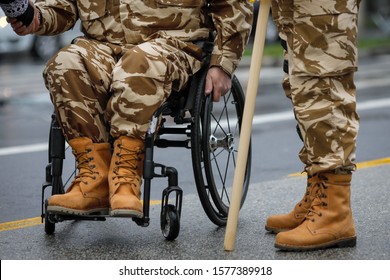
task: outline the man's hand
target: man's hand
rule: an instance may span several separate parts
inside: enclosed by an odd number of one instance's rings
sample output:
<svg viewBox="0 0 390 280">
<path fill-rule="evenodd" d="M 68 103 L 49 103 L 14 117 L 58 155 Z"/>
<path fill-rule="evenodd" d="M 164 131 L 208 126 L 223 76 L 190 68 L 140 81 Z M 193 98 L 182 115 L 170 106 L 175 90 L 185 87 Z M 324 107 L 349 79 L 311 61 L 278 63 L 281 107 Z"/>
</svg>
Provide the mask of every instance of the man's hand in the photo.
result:
<svg viewBox="0 0 390 280">
<path fill-rule="evenodd" d="M 7 20 L 10 24 L 16 34 L 22 36 L 34 33 L 39 30 L 38 29 L 40 24 L 40 18 L 39 11 L 35 6 L 31 0 L 29 1 L 31 6 L 32 5 L 34 9 L 34 17 L 32 21 L 29 26 L 26 26 L 20 21 L 15 18 L 8 17 Z"/>
<path fill-rule="evenodd" d="M 231 86 L 231 79 L 223 70 L 218 67 L 211 67 L 208 71 L 206 78 L 205 90 L 205 94 L 208 95 L 212 94 L 213 100 L 213 101 L 217 102 L 219 101 L 221 96 L 223 96 L 230 90 Z"/>
</svg>

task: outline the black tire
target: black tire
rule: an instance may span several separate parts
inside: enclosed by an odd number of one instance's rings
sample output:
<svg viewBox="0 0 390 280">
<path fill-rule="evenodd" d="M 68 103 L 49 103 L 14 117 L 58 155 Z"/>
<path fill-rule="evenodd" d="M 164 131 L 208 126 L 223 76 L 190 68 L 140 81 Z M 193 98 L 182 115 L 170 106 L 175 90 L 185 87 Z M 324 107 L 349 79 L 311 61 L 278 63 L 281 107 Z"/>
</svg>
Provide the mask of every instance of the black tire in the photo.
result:
<svg viewBox="0 0 390 280">
<path fill-rule="evenodd" d="M 163 236 L 168 240 L 171 241 L 175 240 L 178 236 L 180 231 L 180 218 L 175 206 L 170 204 L 168 204 L 163 207 L 161 215 L 161 228 Z"/>
<path fill-rule="evenodd" d="M 201 203 L 207 215 L 212 222 L 219 226 L 224 226 L 226 225 L 230 201 L 231 188 L 233 184 L 234 171 L 235 167 L 239 140 L 239 135 L 244 106 L 244 94 L 241 86 L 237 78 L 233 77 L 231 91 L 224 96 L 219 102 L 212 102 L 211 97 L 205 97 L 204 92 L 204 76 L 198 84 L 198 91 L 195 99 L 193 111 L 193 123 L 191 141 L 193 168 L 197 189 Z M 241 206 L 243 205 L 248 191 L 251 167 L 251 145 L 249 145 L 248 156 L 241 200 Z"/>
</svg>

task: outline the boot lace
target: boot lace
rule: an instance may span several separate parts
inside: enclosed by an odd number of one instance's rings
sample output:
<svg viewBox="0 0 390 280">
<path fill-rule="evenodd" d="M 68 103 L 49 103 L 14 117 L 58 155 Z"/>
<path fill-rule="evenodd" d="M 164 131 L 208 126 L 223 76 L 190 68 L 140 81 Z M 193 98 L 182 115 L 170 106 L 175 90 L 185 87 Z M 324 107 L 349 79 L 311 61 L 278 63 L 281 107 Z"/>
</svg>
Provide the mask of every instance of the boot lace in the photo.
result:
<svg viewBox="0 0 390 280">
<path fill-rule="evenodd" d="M 95 164 L 90 164 L 90 163 L 94 158 L 89 156 L 89 153 L 93 150 L 89 149 L 85 149 L 87 150 L 79 152 L 73 151 L 73 153 L 76 158 L 78 173 L 76 174 L 71 186 L 69 187 L 68 191 L 69 191 L 78 183 L 83 183 L 88 186 L 88 182 L 87 178 L 91 178 L 91 179 L 95 180 L 97 172 L 93 170 L 96 166 Z"/>
<path fill-rule="evenodd" d="M 308 210 L 308 212 L 306 215 L 306 219 L 311 220 L 309 221 L 315 222 L 315 218 L 316 216 L 321 217 L 322 215 L 321 210 L 322 208 L 327 206 L 327 203 L 323 200 L 327 198 L 326 190 L 328 188 L 326 184 L 327 182 L 327 178 L 323 176 L 319 175 L 319 181 L 315 183 L 316 187 L 313 203 L 312 201 L 311 206 Z"/>
<path fill-rule="evenodd" d="M 134 186 L 138 186 L 140 181 L 140 177 L 137 171 L 138 169 L 138 164 L 141 159 L 139 155 L 143 152 L 140 149 L 136 150 L 129 149 L 125 147 L 118 143 L 118 147 L 122 150 L 120 152 L 116 153 L 117 159 L 115 163 L 116 167 L 112 170 L 114 174 L 112 178 L 113 180 L 117 179 L 118 180 L 114 185 L 119 185 L 129 183 Z"/>
<path fill-rule="evenodd" d="M 309 199 L 309 197 L 311 194 L 313 188 L 313 184 L 312 183 L 308 183 L 307 187 L 306 192 L 302 200 L 300 201 L 299 206 L 300 207 L 302 207 L 306 209 L 307 208 L 303 206 L 303 203 L 307 203 Z"/>
<path fill-rule="evenodd" d="M 315 184 L 311 182 L 308 182 L 307 185 L 305 194 L 301 201 L 299 202 L 298 206 L 304 208 L 304 210 L 308 210 L 310 207 L 308 208 L 303 206 L 303 204 L 309 202 L 310 197 L 312 196 L 312 192 L 314 191 Z"/>
</svg>

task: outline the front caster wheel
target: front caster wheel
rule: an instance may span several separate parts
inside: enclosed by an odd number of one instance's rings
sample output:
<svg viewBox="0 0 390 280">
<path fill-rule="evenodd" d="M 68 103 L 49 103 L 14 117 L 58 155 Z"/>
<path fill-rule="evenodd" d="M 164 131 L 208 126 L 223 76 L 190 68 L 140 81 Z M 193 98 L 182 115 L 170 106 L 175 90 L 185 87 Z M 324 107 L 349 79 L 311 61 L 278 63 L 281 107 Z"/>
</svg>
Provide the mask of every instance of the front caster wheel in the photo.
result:
<svg viewBox="0 0 390 280">
<path fill-rule="evenodd" d="M 178 237 L 180 229 L 180 218 L 177 211 L 175 206 L 170 204 L 168 204 L 163 207 L 161 215 L 161 227 L 162 233 L 165 238 L 170 241 L 174 240 Z"/>
</svg>

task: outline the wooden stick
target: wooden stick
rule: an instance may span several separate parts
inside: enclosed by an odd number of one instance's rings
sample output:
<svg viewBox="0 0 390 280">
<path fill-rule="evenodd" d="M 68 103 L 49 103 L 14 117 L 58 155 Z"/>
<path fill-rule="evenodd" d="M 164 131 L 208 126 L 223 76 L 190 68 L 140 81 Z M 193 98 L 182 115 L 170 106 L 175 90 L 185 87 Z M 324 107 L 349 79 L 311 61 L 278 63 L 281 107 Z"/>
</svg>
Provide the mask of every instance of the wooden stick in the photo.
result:
<svg viewBox="0 0 390 280">
<path fill-rule="evenodd" d="M 225 236 L 224 249 L 227 251 L 233 251 L 235 247 L 237 227 L 245 173 L 252 127 L 252 123 L 256 101 L 261 66 L 265 42 L 265 38 L 270 10 L 270 4 L 271 0 L 260 0 L 260 4 L 258 17 L 256 25 L 256 30 L 253 47 L 247 88 L 240 137 L 236 167 L 234 175 L 232 191 Z"/>
</svg>

